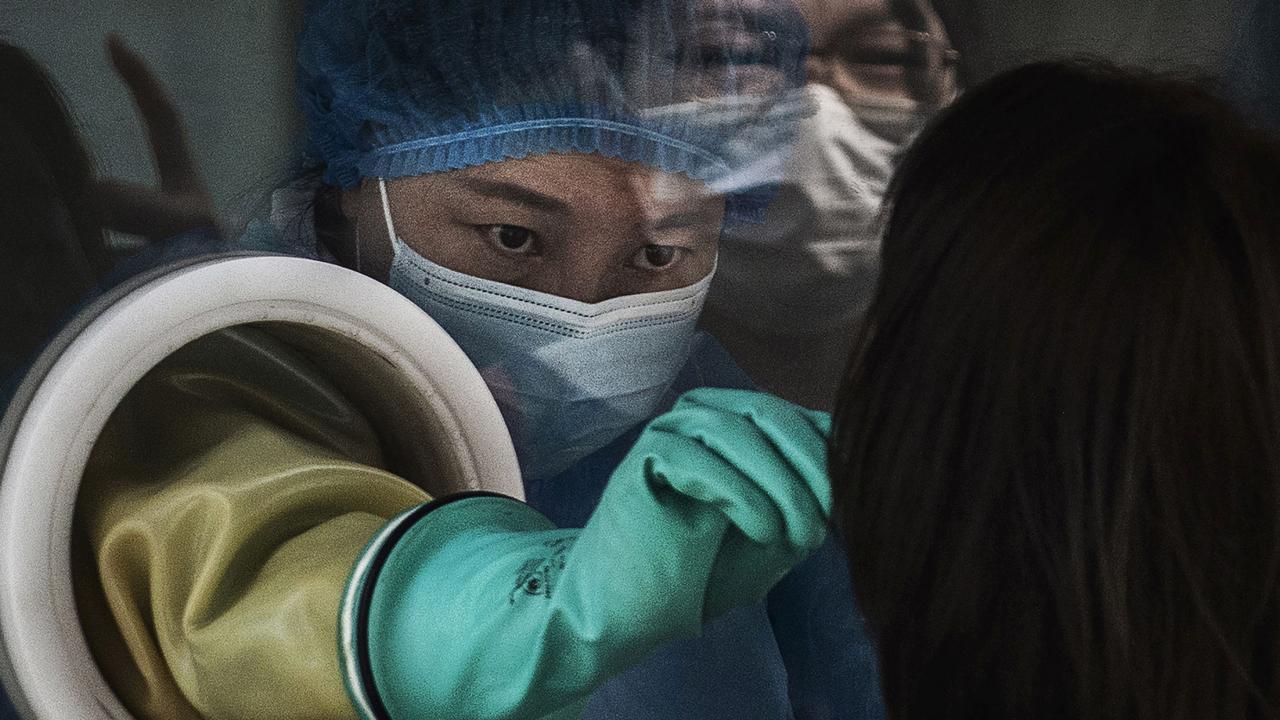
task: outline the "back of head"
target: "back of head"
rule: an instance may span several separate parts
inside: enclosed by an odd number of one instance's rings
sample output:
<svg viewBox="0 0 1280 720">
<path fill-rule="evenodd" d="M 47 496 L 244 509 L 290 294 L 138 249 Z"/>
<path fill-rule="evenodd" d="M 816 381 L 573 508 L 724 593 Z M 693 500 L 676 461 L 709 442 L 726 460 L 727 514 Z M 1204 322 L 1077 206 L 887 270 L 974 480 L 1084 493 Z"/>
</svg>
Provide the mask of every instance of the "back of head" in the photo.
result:
<svg viewBox="0 0 1280 720">
<path fill-rule="evenodd" d="M 904 160 L 892 190 L 880 285 L 839 399 L 831 463 L 855 590 L 878 644 L 891 718 L 1134 718 L 1275 717 L 1280 709 L 1280 604 L 1276 599 L 1280 547 L 1280 147 L 1242 122 L 1224 102 L 1190 82 L 1090 65 L 1047 63 L 1015 69 L 970 92 L 936 119 Z"/>
<path fill-rule="evenodd" d="M 78 300 L 109 260 L 91 193 L 92 166 L 61 97 L 43 69 L 23 50 L 0 42 L 0 308 L 0 339 L 0 382 L 47 336 L 61 316 Z"/>
</svg>

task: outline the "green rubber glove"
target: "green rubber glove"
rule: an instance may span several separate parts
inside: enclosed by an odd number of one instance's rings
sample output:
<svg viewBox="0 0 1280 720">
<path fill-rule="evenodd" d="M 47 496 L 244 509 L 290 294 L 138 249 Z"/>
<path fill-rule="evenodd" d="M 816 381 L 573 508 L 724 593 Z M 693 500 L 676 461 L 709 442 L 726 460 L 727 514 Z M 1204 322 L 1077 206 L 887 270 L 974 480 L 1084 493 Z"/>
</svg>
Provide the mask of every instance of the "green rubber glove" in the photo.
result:
<svg viewBox="0 0 1280 720">
<path fill-rule="evenodd" d="M 503 496 L 475 494 L 445 498 L 409 511 L 387 525 L 363 553 L 347 589 L 341 624 L 343 663 L 351 696 L 365 718 L 515 719 L 575 716 L 593 689 L 671 639 L 698 634 L 703 623 L 732 608 L 756 602 L 798 562 L 824 541 L 832 501 L 825 456 L 830 417 L 755 392 L 701 389 L 682 396 L 672 411 L 653 420 L 615 472 L 585 529 L 560 530 L 527 505 Z"/>
</svg>

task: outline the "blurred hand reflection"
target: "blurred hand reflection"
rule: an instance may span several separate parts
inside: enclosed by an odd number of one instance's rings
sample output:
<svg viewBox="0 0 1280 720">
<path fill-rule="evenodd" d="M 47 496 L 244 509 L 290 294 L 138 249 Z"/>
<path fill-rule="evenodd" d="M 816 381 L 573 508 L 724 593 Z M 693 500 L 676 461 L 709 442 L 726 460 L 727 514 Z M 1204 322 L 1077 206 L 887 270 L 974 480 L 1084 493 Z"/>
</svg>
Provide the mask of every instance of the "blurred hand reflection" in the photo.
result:
<svg viewBox="0 0 1280 720">
<path fill-rule="evenodd" d="M 162 240 L 184 232 L 216 225 L 213 202 L 194 161 L 187 139 L 181 115 L 168 93 L 142 57 L 115 35 L 108 38 L 107 45 L 111 64 L 130 93 L 145 128 L 159 183 L 157 188 L 111 178 L 98 180 L 95 187 L 104 211 L 104 223 L 108 228 L 157 240 Z"/>
</svg>

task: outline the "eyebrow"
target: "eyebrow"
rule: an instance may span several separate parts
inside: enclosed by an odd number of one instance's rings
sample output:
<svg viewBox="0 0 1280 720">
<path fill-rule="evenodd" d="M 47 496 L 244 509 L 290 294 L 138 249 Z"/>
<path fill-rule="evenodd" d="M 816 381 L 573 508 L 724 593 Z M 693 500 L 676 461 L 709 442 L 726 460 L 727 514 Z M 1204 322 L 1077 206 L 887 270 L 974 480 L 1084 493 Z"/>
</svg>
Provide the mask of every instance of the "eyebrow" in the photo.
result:
<svg viewBox="0 0 1280 720">
<path fill-rule="evenodd" d="M 694 226 L 703 221 L 705 212 L 702 208 L 693 207 L 675 211 L 658 218 L 649 226 L 651 230 L 658 231 L 677 229 Z"/>
<path fill-rule="evenodd" d="M 544 211 L 563 213 L 569 211 L 569 204 L 561 199 L 506 181 L 469 177 L 462 177 L 457 181 L 466 189 L 476 194 L 489 198 L 514 202 Z"/>
</svg>

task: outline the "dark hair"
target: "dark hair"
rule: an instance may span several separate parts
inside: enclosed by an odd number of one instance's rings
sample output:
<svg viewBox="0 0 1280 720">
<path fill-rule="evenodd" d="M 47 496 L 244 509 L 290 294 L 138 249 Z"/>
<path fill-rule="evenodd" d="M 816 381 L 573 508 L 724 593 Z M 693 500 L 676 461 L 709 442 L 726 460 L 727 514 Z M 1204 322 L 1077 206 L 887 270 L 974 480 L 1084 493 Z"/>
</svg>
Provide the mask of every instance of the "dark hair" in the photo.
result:
<svg viewBox="0 0 1280 720">
<path fill-rule="evenodd" d="M 58 321 L 80 300 L 109 262 L 108 251 L 91 191 L 92 164 L 62 99 L 44 70 L 22 49 L 0 42 L 0 309 L 0 335 L 6 344 L 0 350 L 0 382 L 53 332 Z"/>
<path fill-rule="evenodd" d="M 1280 355 L 1280 147 L 1237 117 L 1227 104 L 1196 83 L 1091 64 L 1041 63 L 1010 71 L 973 90 L 933 121 L 904 159 L 891 190 L 880 283 L 838 399 L 831 460 L 839 523 L 847 544 L 855 593 L 877 643 L 890 718 L 1240 718 L 1280 716 Z"/>
<path fill-rule="evenodd" d="M 354 238 L 352 234 L 352 221 L 344 214 L 341 203 L 342 190 L 336 186 L 325 183 L 322 178 L 323 168 L 313 168 L 302 173 L 296 181 L 314 185 L 315 191 L 310 203 L 301 210 L 310 214 L 316 238 L 318 249 L 332 255 L 339 265 L 352 269 L 356 269 Z"/>
</svg>

